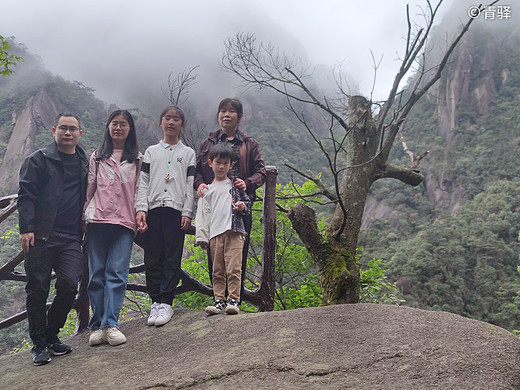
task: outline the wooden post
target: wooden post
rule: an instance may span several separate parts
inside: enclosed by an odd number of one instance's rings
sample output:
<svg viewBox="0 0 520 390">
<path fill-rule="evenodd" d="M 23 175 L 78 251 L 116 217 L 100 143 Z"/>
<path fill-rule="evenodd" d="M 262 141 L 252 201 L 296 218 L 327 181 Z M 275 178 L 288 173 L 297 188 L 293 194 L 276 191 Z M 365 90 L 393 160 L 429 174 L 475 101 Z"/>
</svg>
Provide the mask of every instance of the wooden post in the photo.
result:
<svg viewBox="0 0 520 390">
<path fill-rule="evenodd" d="M 263 250 L 262 273 L 262 278 L 261 285 L 258 292 L 260 297 L 259 304 L 259 311 L 270 311 L 274 310 L 275 280 L 275 264 L 276 242 L 276 181 L 278 172 L 275 166 L 266 166 L 266 180 L 264 192 L 263 209 Z"/>
</svg>

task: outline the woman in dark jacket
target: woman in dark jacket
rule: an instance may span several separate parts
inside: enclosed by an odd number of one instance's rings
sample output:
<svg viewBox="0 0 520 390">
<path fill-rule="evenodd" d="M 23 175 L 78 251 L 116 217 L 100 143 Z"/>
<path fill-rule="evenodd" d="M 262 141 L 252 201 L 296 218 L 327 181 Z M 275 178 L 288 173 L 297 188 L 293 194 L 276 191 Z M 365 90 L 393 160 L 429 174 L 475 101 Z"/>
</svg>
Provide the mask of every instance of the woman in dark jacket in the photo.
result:
<svg viewBox="0 0 520 390">
<path fill-rule="evenodd" d="M 229 173 L 234 185 L 246 192 L 251 200 L 255 201 L 255 190 L 264 184 L 266 175 L 265 168 L 258 142 L 238 129 L 239 123 L 243 116 L 243 107 L 239 99 L 225 98 L 219 104 L 217 118 L 221 128 L 213 132 L 209 136 L 201 145 L 197 156 L 194 186 L 199 197 L 203 197 L 203 190 L 214 180 L 213 172 L 208 163 L 209 153 L 212 147 L 219 143 L 226 143 L 233 151 L 233 166 Z M 244 220 L 245 229 L 248 233 L 244 246 L 242 260 L 242 278 L 241 301 L 243 297 L 245 274 L 250 239 L 249 236 L 252 224 L 251 213 Z M 210 279 L 212 274 L 212 264 L 211 257 L 208 250 L 208 263 Z"/>
</svg>

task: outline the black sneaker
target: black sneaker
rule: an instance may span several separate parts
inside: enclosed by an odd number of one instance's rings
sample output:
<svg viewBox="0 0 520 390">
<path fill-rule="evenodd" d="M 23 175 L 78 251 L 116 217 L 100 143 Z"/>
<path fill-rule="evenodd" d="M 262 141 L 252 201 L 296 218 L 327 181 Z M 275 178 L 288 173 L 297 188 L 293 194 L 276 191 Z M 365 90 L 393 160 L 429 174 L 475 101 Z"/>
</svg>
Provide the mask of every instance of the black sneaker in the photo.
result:
<svg viewBox="0 0 520 390">
<path fill-rule="evenodd" d="M 57 336 L 49 343 L 48 342 L 47 348 L 49 352 L 52 356 L 58 356 L 67 354 L 71 352 L 72 351 L 71 347 L 61 342 Z"/>
<path fill-rule="evenodd" d="M 235 299 L 230 299 L 227 303 L 227 305 L 225 309 L 226 314 L 231 315 L 239 314 L 240 313 L 239 304 Z"/>
<path fill-rule="evenodd" d="M 48 351 L 46 347 L 40 347 L 36 346 L 32 348 L 33 361 L 34 365 L 38 366 L 40 365 L 44 365 L 50 362 L 51 358 Z"/>
<path fill-rule="evenodd" d="M 208 315 L 212 315 L 221 313 L 226 307 L 226 302 L 223 300 L 215 300 L 213 305 L 209 306 L 208 305 L 205 309 L 205 311 Z"/>
</svg>

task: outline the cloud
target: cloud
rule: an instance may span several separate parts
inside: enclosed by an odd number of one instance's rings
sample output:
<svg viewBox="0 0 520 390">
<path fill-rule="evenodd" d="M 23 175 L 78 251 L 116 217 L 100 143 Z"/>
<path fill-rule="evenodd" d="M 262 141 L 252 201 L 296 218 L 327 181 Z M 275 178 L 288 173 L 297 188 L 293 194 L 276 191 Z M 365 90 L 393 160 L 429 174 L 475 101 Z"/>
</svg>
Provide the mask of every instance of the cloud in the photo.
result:
<svg viewBox="0 0 520 390">
<path fill-rule="evenodd" d="M 89 0 L 77 1 L 55 0 L 48 2 L 37 0 L 16 0 L 3 5 L 0 17 L 1 35 L 15 36 L 18 42 L 24 43 L 32 53 L 40 56 L 48 70 L 70 80 L 76 80 L 95 89 L 102 99 L 122 105 L 132 104 L 140 99 L 139 93 L 149 90 L 159 91 L 165 86 L 169 72 L 177 73 L 200 64 L 199 73 L 198 93 L 213 89 L 217 85 L 225 95 L 229 92 L 218 81 L 231 79 L 217 65 L 224 49 L 223 41 L 239 32 L 253 32 L 261 41 L 271 42 L 283 51 L 306 57 L 315 65 L 333 66 L 339 62 L 343 63 L 345 70 L 357 80 L 362 93 L 369 94 L 372 86 L 373 73 L 371 51 L 378 61 L 383 55 L 383 61 L 378 72 L 379 87 L 376 91 L 380 99 L 388 88 L 398 64 L 397 59 L 404 46 L 403 38 L 406 33 L 405 0 L 373 0 L 369 2 L 342 0 L 200 0 L 188 2 L 165 0 L 138 1 L 134 0 Z M 410 8 L 412 17 L 421 12 L 417 6 L 426 2 L 414 0 Z M 237 86 L 228 84 L 230 92 Z M 442 7 L 448 10 L 450 1 Z"/>
</svg>

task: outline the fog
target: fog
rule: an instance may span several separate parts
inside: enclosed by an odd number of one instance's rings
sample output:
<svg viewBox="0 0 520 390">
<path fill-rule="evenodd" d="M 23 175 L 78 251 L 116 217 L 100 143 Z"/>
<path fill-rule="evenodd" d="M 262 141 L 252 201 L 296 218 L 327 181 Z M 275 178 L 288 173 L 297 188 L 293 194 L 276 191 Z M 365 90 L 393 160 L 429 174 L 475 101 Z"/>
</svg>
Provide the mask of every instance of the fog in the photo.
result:
<svg viewBox="0 0 520 390">
<path fill-rule="evenodd" d="M 270 42 L 284 52 L 302 57 L 321 69 L 341 64 L 343 69 L 356 80 L 354 87 L 367 96 L 371 94 L 374 75 L 372 55 L 380 62 L 373 98 L 382 99 L 388 91 L 399 64 L 398 58 L 403 54 L 406 34 L 406 4 L 410 3 L 410 15 L 420 21 L 425 0 L 372 0 L 368 1 L 338 0 L 199 0 L 187 1 L 163 0 L 101 0 L 65 1 L 17 0 L 2 4 L 0 18 L 0 35 L 7 37 L 15 36 L 17 42 L 25 44 L 30 52 L 39 56 L 48 70 L 72 81 L 78 81 L 96 90 L 96 95 L 107 102 L 123 106 L 137 103 L 151 93 L 160 94 L 166 83 L 170 72 L 176 74 L 197 65 L 198 81 L 191 94 L 205 96 L 237 94 L 237 80 L 218 66 L 224 50 L 224 41 L 240 32 L 254 33 L 259 41 Z M 459 0 L 457 15 L 451 8 L 454 0 L 448 0 L 441 6 L 440 17 L 451 13 L 451 20 L 467 20 L 466 11 L 471 1 Z"/>
</svg>

